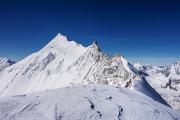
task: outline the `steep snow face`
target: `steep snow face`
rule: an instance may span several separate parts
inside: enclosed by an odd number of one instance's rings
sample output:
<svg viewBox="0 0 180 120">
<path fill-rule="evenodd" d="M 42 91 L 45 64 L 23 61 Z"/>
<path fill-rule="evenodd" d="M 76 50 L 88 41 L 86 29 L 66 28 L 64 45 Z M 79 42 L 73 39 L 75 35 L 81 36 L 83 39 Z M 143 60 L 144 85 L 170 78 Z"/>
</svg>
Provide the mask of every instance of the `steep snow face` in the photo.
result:
<svg viewBox="0 0 180 120">
<path fill-rule="evenodd" d="M 138 91 L 148 96 L 154 100 L 158 102 L 168 106 L 171 107 L 157 92 L 151 87 L 144 77 L 143 76 L 140 80 L 132 81 L 132 85 L 131 89 Z"/>
<path fill-rule="evenodd" d="M 0 94 L 3 95 L 7 95 L 18 94 L 49 89 L 51 88 L 52 83 L 58 83 L 58 81 L 54 81 L 50 79 L 54 78 L 54 77 L 59 75 L 59 79 L 57 80 L 61 80 L 61 75 L 67 67 L 73 63 L 82 54 L 86 51 L 86 48 L 78 44 L 73 41 L 68 41 L 66 37 L 62 35 L 58 34 L 54 39 L 41 50 L 40 51 L 29 56 L 4 70 L 0 76 L 0 85 L 1 83 L 0 90 Z"/>
<path fill-rule="evenodd" d="M 136 68 L 146 71 L 149 75 L 150 76 L 146 77 L 147 80 L 154 89 L 155 87 L 155 89 L 173 108 L 180 110 L 180 75 L 178 75 L 178 72 L 180 68 L 179 63 L 180 62 L 176 62 L 176 63 L 170 66 L 154 66 L 150 65 L 146 66 L 136 65 L 135 63 Z"/>
<path fill-rule="evenodd" d="M 76 43 L 77 42 L 72 41 L 68 41 L 67 37 L 60 34 L 60 33 L 52 40 L 42 49 L 42 51 L 41 49 L 39 54 L 41 54 L 41 52 L 51 52 L 57 56 L 55 57 L 61 58 L 65 59 L 64 60 L 68 65 L 78 58 L 78 57 L 86 51 L 86 48 L 81 45 Z"/>
<path fill-rule="evenodd" d="M 6 67 L 10 66 L 16 62 L 11 60 L 10 60 L 6 58 L 0 58 L 0 72 L 6 68 Z"/>
<path fill-rule="evenodd" d="M 141 120 L 142 118 L 148 120 L 176 120 L 180 119 L 180 114 L 168 107 L 154 101 L 148 97 L 135 91 L 133 91 L 121 88 L 103 85 L 86 85 L 82 86 L 74 86 L 50 91 L 46 91 L 38 93 L 19 95 L 14 96 L 10 97 L 0 97 L 0 119 L 5 120 L 11 120 L 9 119 L 18 120 L 28 120 L 32 119 L 39 120 L 91 120 L 89 119 L 98 120 Z"/>
</svg>

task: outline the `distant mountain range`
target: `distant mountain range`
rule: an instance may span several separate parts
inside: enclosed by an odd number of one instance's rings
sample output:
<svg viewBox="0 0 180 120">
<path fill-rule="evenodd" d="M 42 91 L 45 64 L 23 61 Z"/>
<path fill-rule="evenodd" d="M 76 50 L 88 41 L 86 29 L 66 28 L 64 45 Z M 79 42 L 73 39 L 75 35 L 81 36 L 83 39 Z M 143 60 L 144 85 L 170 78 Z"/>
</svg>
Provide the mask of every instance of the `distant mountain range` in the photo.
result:
<svg viewBox="0 0 180 120">
<path fill-rule="evenodd" d="M 143 66 L 138 63 L 133 65 L 138 69 L 146 72 L 150 75 L 147 77 L 146 76 L 147 81 L 151 84 L 152 87 L 156 89 L 167 102 L 174 108 L 180 110 L 180 62 L 176 62 L 170 66 L 155 66 L 151 65 Z"/>
</svg>

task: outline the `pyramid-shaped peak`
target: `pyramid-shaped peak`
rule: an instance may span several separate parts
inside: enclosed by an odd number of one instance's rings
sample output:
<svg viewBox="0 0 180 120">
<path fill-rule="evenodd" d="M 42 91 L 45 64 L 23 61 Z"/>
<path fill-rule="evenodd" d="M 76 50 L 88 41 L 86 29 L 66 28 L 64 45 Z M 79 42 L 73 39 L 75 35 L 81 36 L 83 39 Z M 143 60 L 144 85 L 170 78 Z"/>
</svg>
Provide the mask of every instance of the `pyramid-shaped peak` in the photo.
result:
<svg viewBox="0 0 180 120">
<path fill-rule="evenodd" d="M 56 45 L 61 44 L 66 44 L 68 41 L 67 37 L 63 35 L 60 33 L 59 33 L 47 44 L 51 46 L 54 45 L 52 46 Z"/>
<path fill-rule="evenodd" d="M 97 41 L 94 41 L 93 44 L 98 45 Z"/>
<path fill-rule="evenodd" d="M 58 33 L 45 47 L 40 50 L 42 51 L 46 50 L 45 51 L 49 50 L 47 51 L 54 49 L 59 51 L 60 49 L 60 51 L 63 50 L 73 49 L 77 49 L 78 52 L 78 49 L 83 51 L 85 48 L 84 46 L 83 48 L 83 46 L 79 44 L 74 41 L 70 40 L 65 36 L 60 33 Z"/>
<path fill-rule="evenodd" d="M 58 33 L 46 46 L 41 50 L 52 48 L 60 48 L 62 46 L 66 46 L 68 43 L 69 42 L 66 36 L 65 36 L 60 33 Z"/>
<path fill-rule="evenodd" d="M 63 35 L 60 33 L 59 33 L 53 38 L 52 42 L 53 41 L 59 42 L 61 40 L 62 41 L 66 41 L 67 42 L 68 41 L 67 37 Z"/>
<path fill-rule="evenodd" d="M 94 41 L 92 45 L 89 47 L 92 48 L 96 50 L 101 51 L 98 45 L 97 41 Z"/>
<path fill-rule="evenodd" d="M 55 36 L 57 37 L 61 37 L 64 36 L 65 37 L 63 34 L 59 33 Z"/>
</svg>

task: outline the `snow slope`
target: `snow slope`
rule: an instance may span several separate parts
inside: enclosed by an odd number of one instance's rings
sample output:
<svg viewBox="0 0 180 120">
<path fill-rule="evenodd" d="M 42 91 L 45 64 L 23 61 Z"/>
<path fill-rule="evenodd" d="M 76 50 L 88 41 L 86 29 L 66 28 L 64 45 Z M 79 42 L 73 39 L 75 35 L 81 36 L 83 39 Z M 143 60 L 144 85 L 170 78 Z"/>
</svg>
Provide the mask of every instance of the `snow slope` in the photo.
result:
<svg viewBox="0 0 180 120">
<path fill-rule="evenodd" d="M 143 79 L 137 80 L 132 82 L 132 86 L 131 89 L 138 91 L 142 93 L 143 93 L 151 98 L 156 101 L 158 101 L 158 102 L 168 106 L 171 107 L 157 92 L 151 87 L 144 77 L 141 78 Z"/>
<path fill-rule="evenodd" d="M 6 58 L 0 58 L 0 72 L 6 68 L 7 67 L 13 65 L 11 64 L 15 64 L 15 61 L 10 60 Z"/>
<path fill-rule="evenodd" d="M 68 68 L 69 65 L 73 64 L 75 60 L 79 58 L 79 56 L 85 52 L 86 48 L 82 47 L 81 45 L 76 43 L 73 41 L 67 41 L 66 37 L 60 34 L 58 34 L 53 40 L 42 49 L 39 51 L 30 55 L 24 59 L 2 71 L 3 72 L 0 76 L 0 94 L 6 95 L 13 94 L 17 94 L 30 92 L 43 90 L 51 88 L 52 84 L 54 83 L 58 83 L 57 81 L 53 80 L 53 78 L 60 77 L 64 71 L 64 70 Z"/>
<path fill-rule="evenodd" d="M 0 120 L 60 120 L 117 120 L 139 120 L 143 119 L 150 120 L 176 120 L 180 119 L 180 114 L 174 110 L 164 105 L 154 101 L 148 97 L 138 92 L 127 89 L 104 85 L 83 85 L 79 86 L 75 86 L 63 88 L 55 90 L 40 92 L 38 93 L 19 95 L 8 97 L 0 97 Z"/>
<path fill-rule="evenodd" d="M 138 69 L 142 70 L 148 73 L 149 75 L 150 76 L 146 77 L 147 80 L 150 84 L 168 103 L 174 108 L 180 110 L 180 76 L 179 72 L 180 68 L 180 62 L 176 62 L 170 66 L 152 66 L 154 65 L 143 66 L 139 64 L 135 64 L 134 66 Z"/>
</svg>

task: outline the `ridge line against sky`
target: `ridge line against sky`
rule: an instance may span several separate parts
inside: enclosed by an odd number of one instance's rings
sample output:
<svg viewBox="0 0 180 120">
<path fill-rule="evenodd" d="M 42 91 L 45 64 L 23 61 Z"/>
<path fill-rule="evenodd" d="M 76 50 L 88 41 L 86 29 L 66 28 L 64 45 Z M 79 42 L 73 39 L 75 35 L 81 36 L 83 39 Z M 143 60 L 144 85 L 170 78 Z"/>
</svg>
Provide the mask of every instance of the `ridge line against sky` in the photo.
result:
<svg viewBox="0 0 180 120">
<path fill-rule="evenodd" d="M 119 0 L 104 1 L 98 0 L 79 0 L 75 1 L 71 0 L 47 0 L 43 1 L 37 0 L 29 0 L 25 1 L 21 0 L 2 0 L 0 6 L 0 47 L 0 57 L 5 57 L 11 59 L 19 60 L 32 53 L 37 51 L 47 44 L 58 32 L 60 32 L 70 38 L 84 46 L 88 46 L 95 40 L 97 40 L 103 52 L 111 55 L 117 53 L 122 54 L 131 62 L 139 62 L 143 64 L 160 64 L 158 65 L 171 64 L 179 60 L 180 60 L 180 11 L 180 1 L 176 0 L 136 0 L 138 1 L 130 0 L 125 1 Z"/>
</svg>

